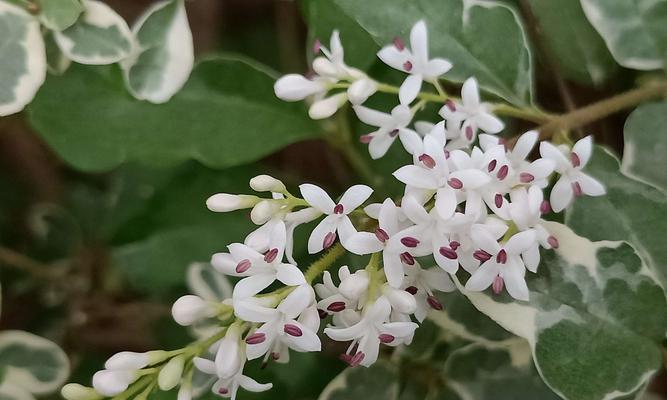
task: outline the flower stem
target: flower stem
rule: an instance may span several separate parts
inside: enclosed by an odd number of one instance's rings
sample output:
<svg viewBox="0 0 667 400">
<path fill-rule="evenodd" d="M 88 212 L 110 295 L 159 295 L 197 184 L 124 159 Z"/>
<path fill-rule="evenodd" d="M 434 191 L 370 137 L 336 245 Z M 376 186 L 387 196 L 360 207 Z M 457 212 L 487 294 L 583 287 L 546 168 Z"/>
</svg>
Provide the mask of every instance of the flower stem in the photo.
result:
<svg viewBox="0 0 667 400">
<path fill-rule="evenodd" d="M 317 277 L 330 267 L 333 263 L 345 253 L 345 250 L 342 245 L 339 243 L 332 247 L 318 260 L 312 263 L 308 268 L 305 273 L 305 277 L 308 284 L 312 284 L 315 278 Z"/>
</svg>

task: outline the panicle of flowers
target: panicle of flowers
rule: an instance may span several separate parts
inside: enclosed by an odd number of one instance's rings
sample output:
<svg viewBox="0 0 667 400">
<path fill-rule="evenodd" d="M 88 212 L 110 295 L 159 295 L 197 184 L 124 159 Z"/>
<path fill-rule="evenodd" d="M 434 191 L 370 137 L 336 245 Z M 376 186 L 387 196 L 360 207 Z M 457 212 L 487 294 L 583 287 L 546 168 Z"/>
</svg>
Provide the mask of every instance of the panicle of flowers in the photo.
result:
<svg viewBox="0 0 667 400">
<path fill-rule="evenodd" d="M 264 174 L 250 180 L 250 187 L 261 195 L 219 193 L 208 198 L 207 208 L 218 213 L 249 209 L 252 222 L 258 226 L 241 241 L 212 256 L 209 267 L 227 287 L 219 297 L 202 292 L 183 296 L 174 303 L 172 313 L 177 323 L 195 328 L 199 341 L 183 349 L 170 352 L 118 353 L 93 378 L 93 389 L 70 385 L 65 392 L 69 400 L 85 400 L 116 395 L 139 385 L 153 375 L 162 390 L 180 385 L 179 400 L 187 400 L 202 390 L 193 388 L 193 376 L 201 375 L 215 394 L 234 399 L 239 388 L 251 391 L 269 390 L 272 384 L 262 384 L 243 374 L 245 362 L 260 359 L 262 364 L 289 362 L 290 351 L 305 352 L 321 351 L 320 329 L 331 340 L 350 343 L 340 358 L 351 366 L 371 366 L 379 357 L 381 346 L 410 345 L 415 330 L 430 312 L 444 309 L 439 292 L 490 290 L 495 296 L 505 292 L 518 301 L 529 301 L 526 271 L 535 273 L 540 263 L 540 249 L 557 249 L 560 243 L 544 222 L 545 215 L 564 210 L 578 195 L 600 196 L 606 192 L 602 184 L 582 171 L 592 154 L 592 137 L 583 138 L 570 147 L 540 142 L 537 131 L 528 131 L 511 142 L 494 135 L 504 130 L 504 124 L 493 112 L 493 107 L 481 101 L 477 81 L 471 77 L 463 83 L 460 99 L 446 95 L 438 79 L 453 67 L 447 59 L 429 58 L 426 24 L 422 20 L 412 28 L 408 47 L 399 37 L 378 52 L 378 57 L 391 67 L 409 74 L 400 87 L 390 89 L 345 63 L 339 32 L 333 31 L 329 49 L 316 42 L 312 76 L 286 75 L 275 83 L 275 94 L 286 101 L 312 99 L 309 114 L 314 119 L 330 117 L 349 100 L 359 120 L 376 129 L 359 137 L 367 145 L 372 159 L 384 156 L 397 137 L 413 160 L 392 173 L 406 188 L 398 200 L 375 195 L 378 202 L 368 204 L 374 190 L 366 185 L 354 185 L 335 198 L 314 184 L 302 184 L 296 197 L 280 180 Z M 325 253 L 305 270 L 298 267 L 293 253 L 295 228 L 315 221 L 307 242 L 308 254 Z M 362 105 L 370 96 L 382 91 L 399 95 L 398 104 L 386 113 Z M 338 266 L 335 278 L 329 270 L 345 251 L 358 255 L 371 255 L 366 265 Z M 414 120 L 426 100 L 442 102 L 435 121 Z M 544 191 L 554 179 L 555 183 L 546 201 Z M 434 91 L 422 92 L 423 83 L 433 86 Z M 232 290 L 225 277 L 236 280 Z"/>
</svg>

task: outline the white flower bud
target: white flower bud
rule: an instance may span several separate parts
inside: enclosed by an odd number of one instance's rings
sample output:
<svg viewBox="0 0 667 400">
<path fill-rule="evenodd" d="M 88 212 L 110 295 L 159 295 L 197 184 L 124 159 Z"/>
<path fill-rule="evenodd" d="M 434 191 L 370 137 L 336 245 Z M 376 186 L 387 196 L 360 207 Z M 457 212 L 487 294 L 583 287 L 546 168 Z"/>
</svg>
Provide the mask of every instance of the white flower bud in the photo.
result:
<svg viewBox="0 0 667 400">
<path fill-rule="evenodd" d="M 279 180 L 268 175 L 258 175 L 250 180 L 250 187 L 254 190 L 260 192 L 269 192 L 282 193 L 286 192 L 286 188 L 284 184 Z"/>
<path fill-rule="evenodd" d="M 224 337 L 221 341 L 215 359 L 216 370 L 218 377 L 223 379 L 230 378 L 239 372 L 245 360 L 245 356 L 243 350 L 240 345 L 241 327 L 237 324 L 232 324 L 228 329 Z"/>
<path fill-rule="evenodd" d="M 255 205 L 260 200 L 258 197 L 250 195 L 239 195 L 223 193 L 219 193 L 207 198 L 206 204 L 208 209 L 215 212 L 226 212 L 249 208 Z"/>
<path fill-rule="evenodd" d="M 168 391 L 172 389 L 178 385 L 181 379 L 184 367 L 184 355 L 180 355 L 173 358 L 166 363 L 162 368 L 158 376 L 158 387 L 164 391 Z"/>
<path fill-rule="evenodd" d="M 360 298 L 363 293 L 367 290 L 369 284 L 369 280 L 365 272 L 366 271 L 359 271 L 342 280 L 339 286 L 339 290 L 341 294 L 349 299 L 356 300 Z"/>
<path fill-rule="evenodd" d="M 192 400 L 193 395 L 192 390 L 191 384 L 188 382 L 183 382 L 180 387 L 177 396 L 177 400 Z"/>
<path fill-rule="evenodd" d="M 99 393 L 92 388 L 84 386 L 79 384 L 73 383 L 69 383 L 64 386 L 61 390 L 61 394 L 64 399 L 69 400 L 95 400 L 103 398 Z"/>
<path fill-rule="evenodd" d="M 313 94 L 326 91 L 326 87 L 320 82 L 310 80 L 301 75 L 295 74 L 289 74 L 278 79 L 274 85 L 274 90 L 277 97 L 285 101 L 296 101 L 301 100 Z"/>
<path fill-rule="evenodd" d="M 213 316 L 215 312 L 206 301 L 199 297 L 194 295 L 185 295 L 178 299 L 172 306 L 172 315 L 174 319 L 179 325 L 186 326 L 191 325 L 197 321 L 204 318 Z"/>
<path fill-rule="evenodd" d="M 329 117 L 333 115 L 347 100 L 347 93 L 343 92 L 320 100 L 313 103 L 309 109 L 309 114 L 310 118 L 315 119 L 324 119 Z"/>
<path fill-rule="evenodd" d="M 280 201 L 268 200 L 263 200 L 256 204 L 253 208 L 250 215 L 252 222 L 260 226 L 270 220 L 279 209 L 281 205 Z"/>
<path fill-rule="evenodd" d="M 106 397 L 112 397 L 121 393 L 127 389 L 130 384 L 136 380 L 137 376 L 135 371 L 117 370 L 101 370 L 94 374 L 93 379 L 93 386 L 97 392 Z"/>
<path fill-rule="evenodd" d="M 109 370 L 139 370 L 150 364 L 150 357 L 148 353 L 139 353 L 127 351 L 123 351 L 115 354 L 106 361 L 105 368 Z"/>
<path fill-rule="evenodd" d="M 406 314 L 412 314 L 416 311 L 417 307 L 416 301 L 414 296 L 404 290 L 400 290 L 385 286 L 383 292 L 385 296 L 389 301 L 393 309 L 401 313 Z"/>
<path fill-rule="evenodd" d="M 377 83 L 371 79 L 367 78 L 363 78 L 358 80 L 351 84 L 347 91 L 349 98 L 350 102 L 354 105 L 358 105 L 363 103 L 372 95 L 377 91 Z"/>
<path fill-rule="evenodd" d="M 318 57 L 313 60 L 312 67 L 313 71 L 317 74 L 321 76 L 330 77 L 337 77 L 340 72 L 336 67 L 331 61 L 324 57 Z"/>
</svg>

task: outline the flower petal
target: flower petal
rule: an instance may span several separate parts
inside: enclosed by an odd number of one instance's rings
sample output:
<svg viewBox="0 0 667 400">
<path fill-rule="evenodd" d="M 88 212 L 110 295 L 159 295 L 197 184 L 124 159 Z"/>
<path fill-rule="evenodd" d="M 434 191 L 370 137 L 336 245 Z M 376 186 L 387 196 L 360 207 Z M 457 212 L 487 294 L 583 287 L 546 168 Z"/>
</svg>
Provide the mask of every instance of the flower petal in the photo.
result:
<svg viewBox="0 0 667 400">
<path fill-rule="evenodd" d="M 385 250 L 383 253 L 383 261 L 384 273 L 386 277 L 388 283 L 391 287 L 398 288 L 402 284 L 405 274 L 403 265 L 397 252 Z"/>
<path fill-rule="evenodd" d="M 314 294 L 312 288 L 307 285 L 297 286 L 278 306 L 277 309 L 285 314 L 287 318 L 294 319 L 312 303 L 314 299 Z"/>
<path fill-rule="evenodd" d="M 404 50 L 405 51 L 399 51 L 394 45 L 390 45 L 383 48 L 376 54 L 384 63 L 397 70 L 404 71 L 403 65 L 408 59 L 408 52 Z"/>
<path fill-rule="evenodd" d="M 418 74 L 412 74 L 407 77 L 402 84 L 399 89 L 399 100 L 402 105 L 409 105 L 414 100 L 415 100 L 421 89 L 422 84 L 423 80 L 422 75 Z"/>
<path fill-rule="evenodd" d="M 302 271 L 294 265 L 284 263 L 277 266 L 277 272 L 276 277 L 279 281 L 288 286 L 296 286 L 301 285 L 306 283 L 304 275 Z"/>
<path fill-rule="evenodd" d="M 592 136 L 590 135 L 583 138 L 576 142 L 572 148 L 572 152 L 578 156 L 580 163 L 580 167 L 585 166 L 588 162 L 591 156 L 592 152 Z"/>
<path fill-rule="evenodd" d="M 377 238 L 375 234 L 368 232 L 357 232 L 342 243 L 345 249 L 357 255 L 363 255 L 375 253 L 383 249 L 383 245 Z"/>
<path fill-rule="evenodd" d="M 555 168 L 557 171 L 562 172 L 566 170 L 571 167 L 571 163 L 559 149 L 555 146 L 548 142 L 544 141 L 540 143 L 540 152 L 541 156 L 552 160 L 556 163 Z"/>
<path fill-rule="evenodd" d="M 514 234 L 506 243 L 503 248 L 508 252 L 506 253 L 517 255 L 526 251 L 537 243 L 536 240 L 536 235 L 534 230 L 530 229 L 525 231 Z"/>
<path fill-rule="evenodd" d="M 528 156 L 536 144 L 539 137 L 539 133 L 535 130 L 531 130 L 526 132 L 519 137 L 511 153 L 513 158 L 516 160 L 525 160 Z"/>
<path fill-rule="evenodd" d="M 554 212 L 560 212 L 566 208 L 572 201 L 574 195 L 570 179 L 565 176 L 561 176 L 560 178 L 553 187 L 550 196 L 550 205 Z"/>
<path fill-rule="evenodd" d="M 472 225 L 470 235 L 475 245 L 492 255 L 496 254 L 501 250 L 500 246 L 494 237 L 484 225 Z"/>
<path fill-rule="evenodd" d="M 260 273 L 240 280 L 235 286 L 233 292 L 233 298 L 240 299 L 251 297 L 259 293 L 273 283 L 276 278 L 274 274 L 266 273 Z"/>
<path fill-rule="evenodd" d="M 299 186 L 303 198 L 306 202 L 319 211 L 326 214 L 330 214 L 334 212 L 333 211 L 335 205 L 333 201 L 325 191 L 319 187 L 315 185 L 311 184 L 303 184 Z"/>
<path fill-rule="evenodd" d="M 498 264 L 491 260 L 489 260 L 481 265 L 471 276 L 466 283 L 465 288 L 471 291 L 482 291 L 490 286 L 497 275 L 499 271 Z"/>
<path fill-rule="evenodd" d="M 428 79 L 435 79 L 449 71 L 453 67 L 452 63 L 447 60 L 440 58 L 435 58 L 428 61 L 424 71 L 424 76 Z"/>
<path fill-rule="evenodd" d="M 301 330 L 302 334 L 301 336 L 292 336 L 287 334 L 282 337 L 283 341 L 288 344 L 290 348 L 300 352 L 306 352 L 321 351 L 321 342 L 317 334 L 299 322 L 293 320 L 288 322 L 289 324 L 297 326 Z"/>
<path fill-rule="evenodd" d="M 358 105 L 353 107 L 354 110 L 358 118 L 365 124 L 377 127 L 389 127 L 392 123 L 392 118 L 390 114 L 385 113 L 362 106 Z"/>
<path fill-rule="evenodd" d="M 604 185 L 591 176 L 581 173 L 576 179 L 578 183 L 579 183 L 583 193 L 589 196 L 600 196 L 605 194 L 606 192 Z"/>
<path fill-rule="evenodd" d="M 273 387 L 272 383 L 261 384 L 249 377 L 242 374 L 238 379 L 239 385 L 244 389 L 251 392 L 261 392 L 269 390 Z"/>
<path fill-rule="evenodd" d="M 435 190 L 439 186 L 436 178 L 431 171 L 421 167 L 413 165 L 407 165 L 396 170 L 393 174 L 397 179 L 407 185 L 413 186 L 417 188 Z"/>
<path fill-rule="evenodd" d="M 508 262 L 504 271 L 503 274 L 504 283 L 508 293 L 514 298 L 518 300 L 527 301 L 529 300 L 529 291 L 526 282 L 524 278 L 525 274 L 525 268 L 518 263 Z"/>
<path fill-rule="evenodd" d="M 471 77 L 466 80 L 463 84 L 461 91 L 461 95 L 463 104 L 466 109 L 473 110 L 478 108 L 480 104 L 480 100 L 479 95 L 478 86 L 477 82 L 475 78 Z"/>
<path fill-rule="evenodd" d="M 374 190 L 368 186 L 364 185 L 354 185 L 345 191 L 340 200 L 339 204 L 343 205 L 345 214 L 348 214 L 353 211 L 366 201 L 371 195 Z"/>
</svg>

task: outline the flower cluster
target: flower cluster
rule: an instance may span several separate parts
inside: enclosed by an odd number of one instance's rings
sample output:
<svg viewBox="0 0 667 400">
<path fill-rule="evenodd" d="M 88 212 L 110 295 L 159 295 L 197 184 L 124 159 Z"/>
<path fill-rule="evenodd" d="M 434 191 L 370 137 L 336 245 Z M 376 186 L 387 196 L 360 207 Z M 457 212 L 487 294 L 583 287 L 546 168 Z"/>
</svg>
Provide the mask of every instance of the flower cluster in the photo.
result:
<svg viewBox="0 0 667 400">
<path fill-rule="evenodd" d="M 381 345 L 394 346 L 411 343 L 416 328 L 430 310 L 444 309 L 436 293 L 456 290 L 505 292 L 521 302 L 530 300 L 525 271 L 536 272 L 540 262 L 540 249 L 558 248 L 559 240 L 545 227 L 543 215 L 564 210 L 576 196 L 605 194 L 604 186 L 582 171 L 592 153 L 592 140 L 587 136 L 570 148 L 541 141 L 538 158 L 529 158 L 540 138 L 536 131 L 525 132 L 512 144 L 494 135 L 504 130 L 504 123 L 494 115 L 491 105 L 481 102 L 477 83 L 473 77 L 463 83 L 460 99 L 446 96 L 437 80 L 453 66 L 442 58 L 429 59 L 426 25 L 419 21 L 410 32 L 410 48 L 399 39 L 378 52 L 380 60 L 409 75 L 397 91 L 400 103 L 388 114 L 361 105 L 383 87 L 360 71 L 346 65 L 338 32 L 333 33 L 329 50 L 317 43 L 316 50 L 325 54 L 313 61 L 314 76 L 287 75 L 276 82 L 275 93 L 284 100 L 312 99 L 309 115 L 314 118 L 328 118 L 349 100 L 360 121 L 378 129 L 360 137 L 374 159 L 383 156 L 398 136 L 413 162 L 394 171 L 394 177 L 406 186 L 403 197 L 368 204 L 374 190 L 364 185 L 354 185 L 336 199 L 314 184 L 302 184 L 297 197 L 279 180 L 263 174 L 250 180 L 250 188 L 267 196 L 220 193 L 208 198 L 208 209 L 222 213 L 249 208 L 252 221 L 259 226 L 240 243 L 228 244 L 226 251 L 212 255 L 211 265 L 218 273 L 238 279 L 229 298 L 215 300 L 192 295 L 182 297 L 173 306 L 174 319 L 183 326 L 213 319 L 217 323 L 206 339 L 174 354 L 190 360 L 198 373 L 209 374 L 214 393 L 233 399 L 239 387 L 252 391 L 268 390 L 271 384 L 260 384 L 242 374 L 246 360 L 288 362 L 290 350 L 300 352 L 320 351 L 322 345 L 318 333 L 322 321 L 327 321 L 323 332 L 329 339 L 350 343 L 341 358 L 351 366 L 369 366 L 377 360 Z M 111 397 L 145 374 L 146 367 L 165 361 L 164 353 L 152 353 L 120 363 L 110 361 L 92 382 L 99 393 Z M 325 253 L 304 272 L 298 266 L 293 254 L 295 228 L 316 221 L 306 244 L 309 254 Z M 444 99 L 437 123 L 414 121 L 423 104 L 423 82 L 431 84 Z M 339 266 L 336 280 L 328 270 L 344 252 L 371 256 L 366 266 Z M 169 386 L 181 380 L 180 400 L 190 398 L 192 373 L 176 374 L 180 360 L 167 379 Z M 543 191 L 555 176 L 558 180 L 545 201 Z M 280 288 L 269 291 L 278 281 Z M 465 285 L 458 284 L 467 275 Z"/>
</svg>

